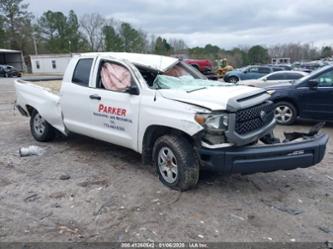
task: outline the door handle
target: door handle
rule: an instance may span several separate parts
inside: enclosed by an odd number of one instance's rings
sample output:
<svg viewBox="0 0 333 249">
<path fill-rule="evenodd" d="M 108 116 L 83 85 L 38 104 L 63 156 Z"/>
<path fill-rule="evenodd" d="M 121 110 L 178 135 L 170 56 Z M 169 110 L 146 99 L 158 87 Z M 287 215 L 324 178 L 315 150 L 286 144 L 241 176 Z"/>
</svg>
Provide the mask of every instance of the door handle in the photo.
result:
<svg viewBox="0 0 333 249">
<path fill-rule="evenodd" d="M 100 96 L 96 94 L 92 95 L 90 95 L 89 98 L 95 100 L 101 100 L 101 96 Z"/>
</svg>

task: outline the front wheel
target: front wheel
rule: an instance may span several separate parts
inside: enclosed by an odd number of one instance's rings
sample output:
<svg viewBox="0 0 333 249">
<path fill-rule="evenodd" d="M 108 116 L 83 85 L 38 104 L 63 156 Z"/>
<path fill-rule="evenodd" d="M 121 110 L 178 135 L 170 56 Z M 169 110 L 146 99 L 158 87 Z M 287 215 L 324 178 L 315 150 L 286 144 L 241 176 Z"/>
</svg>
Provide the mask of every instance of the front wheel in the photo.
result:
<svg viewBox="0 0 333 249">
<path fill-rule="evenodd" d="M 294 124 L 297 118 L 297 111 L 294 105 L 288 102 L 282 101 L 283 102 L 278 102 L 275 106 L 274 114 L 277 122 L 278 123 L 282 125 L 289 125 Z"/>
<path fill-rule="evenodd" d="M 30 124 L 31 132 L 33 136 L 37 141 L 42 142 L 46 142 L 50 141 L 54 139 L 56 133 L 54 128 L 36 111 L 33 111 L 33 112 L 30 119 Z"/>
<path fill-rule="evenodd" d="M 155 142 L 153 150 L 153 163 L 157 170 L 159 177 L 160 181 L 165 185 L 175 190 L 184 191 L 194 187 L 197 183 L 199 178 L 199 164 L 193 148 L 189 142 L 184 138 L 180 136 L 170 135 L 166 135 L 161 137 Z"/>
</svg>

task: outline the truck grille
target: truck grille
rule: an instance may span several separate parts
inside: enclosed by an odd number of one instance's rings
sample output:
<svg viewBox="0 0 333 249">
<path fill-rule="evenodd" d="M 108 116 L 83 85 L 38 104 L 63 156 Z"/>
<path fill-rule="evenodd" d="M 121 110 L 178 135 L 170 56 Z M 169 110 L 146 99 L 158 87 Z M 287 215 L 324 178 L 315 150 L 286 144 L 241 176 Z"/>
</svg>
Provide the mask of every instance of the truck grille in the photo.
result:
<svg viewBox="0 0 333 249">
<path fill-rule="evenodd" d="M 236 113 L 236 124 L 235 131 L 240 135 L 245 135 L 247 134 L 258 130 L 272 122 L 274 118 L 274 104 L 270 101 L 268 101 L 263 104 L 258 105 L 256 106 L 241 110 L 237 112 Z"/>
</svg>

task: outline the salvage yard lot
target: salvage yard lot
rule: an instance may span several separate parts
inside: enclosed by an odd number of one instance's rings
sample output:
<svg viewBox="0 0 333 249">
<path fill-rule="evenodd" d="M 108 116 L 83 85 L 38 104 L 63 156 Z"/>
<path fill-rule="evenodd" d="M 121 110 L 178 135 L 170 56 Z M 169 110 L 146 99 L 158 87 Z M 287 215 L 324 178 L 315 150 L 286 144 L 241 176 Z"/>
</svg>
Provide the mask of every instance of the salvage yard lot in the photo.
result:
<svg viewBox="0 0 333 249">
<path fill-rule="evenodd" d="M 326 157 L 320 165 L 308 169 L 247 176 L 220 177 L 210 172 L 202 172 L 197 189 L 182 193 L 171 190 L 161 184 L 152 168 L 141 165 L 140 156 L 132 151 L 85 137 L 74 135 L 69 138 L 58 137 L 54 142 L 45 144 L 39 143 L 32 138 L 29 128 L 29 120 L 12 109 L 15 98 L 13 80 L 0 79 L 0 241 L 190 241 L 320 241 L 333 240 L 333 140 L 329 141 Z M 41 156 L 19 157 L 18 148 L 30 145 L 38 145 L 47 151 Z M 297 126 L 276 128 L 280 136 L 286 130 L 308 130 L 314 123 L 298 122 Z M 324 130 L 333 138 L 333 125 L 329 124 Z"/>
</svg>

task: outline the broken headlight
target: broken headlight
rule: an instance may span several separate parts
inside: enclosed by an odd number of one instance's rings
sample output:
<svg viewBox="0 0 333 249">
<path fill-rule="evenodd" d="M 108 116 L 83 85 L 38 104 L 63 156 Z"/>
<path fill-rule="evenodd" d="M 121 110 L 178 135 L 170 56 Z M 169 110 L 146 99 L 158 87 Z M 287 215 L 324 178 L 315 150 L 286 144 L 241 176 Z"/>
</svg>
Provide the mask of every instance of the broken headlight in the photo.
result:
<svg viewBox="0 0 333 249">
<path fill-rule="evenodd" d="M 208 130 L 213 131 L 223 131 L 227 130 L 228 126 L 229 119 L 228 114 L 224 113 L 222 114 L 196 114 L 195 117 L 196 122 L 197 122 L 201 125 Z"/>
<path fill-rule="evenodd" d="M 197 122 L 205 128 L 205 131 L 202 138 L 203 142 L 213 145 L 226 143 L 225 131 L 228 129 L 229 118 L 228 114 L 224 113 L 221 113 L 217 114 L 196 114 L 195 118 L 196 122 Z"/>
</svg>

